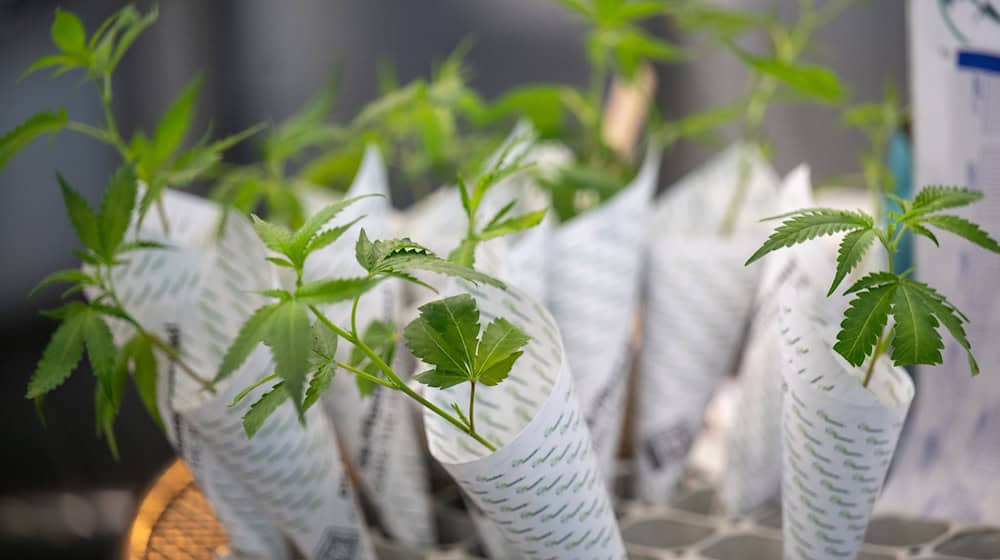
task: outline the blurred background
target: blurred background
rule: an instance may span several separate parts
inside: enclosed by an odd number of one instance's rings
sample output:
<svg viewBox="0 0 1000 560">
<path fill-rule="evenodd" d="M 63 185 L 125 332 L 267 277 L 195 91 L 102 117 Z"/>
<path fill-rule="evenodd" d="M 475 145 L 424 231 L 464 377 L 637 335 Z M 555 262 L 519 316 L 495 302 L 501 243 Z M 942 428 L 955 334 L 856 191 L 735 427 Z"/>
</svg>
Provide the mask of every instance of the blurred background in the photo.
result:
<svg viewBox="0 0 1000 560">
<path fill-rule="evenodd" d="M 581 23 L 562 7 L 545 0 L 299 0 L 288 2 L 257 0 L 174 0 L 159 3 L 160 20 L 140 38 L 116 73 L 115 103 L 125 135 L 136 126 L 150 128 L 169 102 L 196 73 L 205 76 L 199 110 L 202 130 L 210 114 L 217 137 L 289 115 L 327 82 L 336 67 L 342 71 L 335 115 L 344 122 L 377 93 L 376 61 L 392 63 L 402 83 L 426 74 L 467 36 L 475 40 L 467 59 L 473 86 L 487 99 L 514 85 L 535 80 L 585 84 L 587 75 Z M 93 432 L 93 377 L 79 374 L 45 402 L 47 428 L 43 428 L 23 390 L 53 325 L 36 312 L 57 302 L 56 291 L 29 301 L 25 295 L 46 273 L 78 264 L 71 252 L 76 240 L 66 219 L 52 169 L 57 169 L 94 202 L 117 159 L 110 149 L 79 135 L 67 134 L 31 145 L 0 172 L 0 259 L 6 272 L 0 286 L 0 346 L 6 370 L 0 381 L 0 417 L 3 423 L 0 469 L 0 558 L 112 558 L 142 490 L 173 453 L 131 391 L 117 423 L 122 460 L 116 463 Z M 61 3 L 47 0 L 0 0 L 0 131 L 9 129 L 36 111 L 63 106 L 80 121 L 98 120 L 101 110 L 97 95 L 73 72 L 54 81 L 41 74 L 17 80 L 31 62 L 51 51 L 49 28 L 54 8 L 61 5 L 81 15 L 89 32 L 123 3 L 109 0 Z M 883 0 L 859 3 L 817 35 L 812 59 L 832 66 L 853 89 L 855 101 L 879 100 L 886 80 L 894 82 L 905 97 L 907 89 L 905 2 Z M 834 110 L 795 104 L 776 108 L 766 124 L 781 174 L 805 160 L 819 179 L 853 171 L 864 144 L 860 135 L 840 127 Z M 742 92 L 746 77 L 742 65 L 727 52 L 714 52 L 687 64 L 659 67 L 658 105 L 666 119 L 723 103 Z M 681 142 L 666 155 L 660 186 L 668 184 L 706 159 L 717 148 Z M 789 17 L 795 13 L 796 0 L 728 0 L 729 4 L 763 9 L 773 7 Z M 649 29 L 682 43 L 688 41 L 663 21 L 652 20 Z M 232 150 L 234 161 L 249 161 L 255 156 L 251 142 Z"/>
</svg>

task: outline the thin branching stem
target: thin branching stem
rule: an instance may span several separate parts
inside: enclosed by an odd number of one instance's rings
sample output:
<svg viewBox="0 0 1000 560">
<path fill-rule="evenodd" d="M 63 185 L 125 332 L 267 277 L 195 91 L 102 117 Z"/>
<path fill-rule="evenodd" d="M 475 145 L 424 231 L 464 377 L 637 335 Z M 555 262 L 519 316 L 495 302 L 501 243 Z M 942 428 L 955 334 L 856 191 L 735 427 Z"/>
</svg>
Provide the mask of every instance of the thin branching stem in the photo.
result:
<svg viewBox="0 0 1000 560">
<path fill-rule="evenodd" d="M 473 430 L 463 422 L 425 398 L 418 392 L 409 387 L 379 355 L 362 340 L 346 330 L 338 326 L 331 321 L 313 305 L 309 305 L 309 309 L 320 321 L 332 331 L 362 351 L 382 372 L 395 389 L 400 391 L 430 410 L 463 432 L 467 434 L 491 451 L 496 451 L 496 447 L 482 436 Z"/>
<path fill-rule="evenodd" d="M 98 271 L 98 277 L 102 279 L 102 287 L 106 296 L 110 298 L 115 307 L 120 310 L 127 322 L 132 325 L 140 335 L 148 340 L 152 345 L 166 354 L 169 359 L 180 367 L 183 372 L 196 382 L 205 390 L 212 394 L 216 393 L 214 384 L 207 378 L 201 375 L 190 366 L 182 359 L 178 350 L 144 328 L 132 315 L 127 312 L 118 295 L 115 288 L 112 270 L 108 266 L 103 275 Z"/>
<path fill-rule="evenodd" d="M 476 385 L 476 381 L 470 381 L 470 386 L 468 421 L 468 425 L 470 430 L 474 432 L 475 431 L 474 418 L 475 395 Z"/>
<path fill-rule="evenodd" d="M 335 361 L 336 365 L 356 375 L 374 383 L 393 389 L 397 388 L 395 384 L 382 378 L 373 375 L 361 369 L 341 361 Z"/>
</svg>

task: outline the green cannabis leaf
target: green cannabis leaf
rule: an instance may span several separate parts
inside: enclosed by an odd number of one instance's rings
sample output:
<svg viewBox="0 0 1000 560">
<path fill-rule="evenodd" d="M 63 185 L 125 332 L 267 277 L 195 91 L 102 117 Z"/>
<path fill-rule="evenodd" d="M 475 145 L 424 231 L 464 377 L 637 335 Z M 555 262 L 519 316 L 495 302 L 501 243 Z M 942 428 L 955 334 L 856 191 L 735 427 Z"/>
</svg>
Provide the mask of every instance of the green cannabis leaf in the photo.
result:
<svg viewBox="0 0 1000 560">
<path fill-rule="evenodd" d="M 137 200 L 136 179 L 130 167 L 124 166 L 113 175 L 105 191 L 104 198 L 97 212 L 61 175 L 57 175 L 67 213 L 83 246 L 77 253 L 87 265 L 83 270 L 75 269 L 61 270 L 48 275 L 32 291 L 32 295 L 53 284 L 69 284 L 70 288 L 63 293 L 64 300 L 88 287 L 94 294 L 88 302 L 72 300 L 45 314 L 60 321 L 44 351 L 36 369 L 29 382 L 26 397 L 39 403 L 46 394 L 61 385 L 77 367 L 85 352 L 97 379 L 95 398 L 97 434 L 105 438 L 113 455 L 118 456 L 113 424 L 121 405 L 123 387 L 130 373 L 140 397 L 152 418 L 161 424 L 156 395 L 157 358 L 154 349 L 163 354 L 208 391 L 213 391 L 212 385 L 183 361 L 174 348 L 148 331 L 124 309 L 113 282 L 113 272 L 127 253 L 143 250 L 165 250 L 161 243 L 127 237 Z M 113 340 L 109 320 L 123 321 L 133 328 L 131 339 L 118 347 Z"/>
<path fill-rule="evenodd" d="M 436 388 L 447 388 L 466 382 L 470 383 L 470 400 L 467 416 L 469 428 L 474 430 L 474 398 L 476 383 L 491 386 L 500 383 L 507 377 L 514 363 L 523 353 L 522 349 L 530 338 L 521 330 L 503 318 L 494 319 L 480 336 L 479 310 L 474 299 L 466 293 L 425 304 L 419 308 L 420 316 L 404 328 L 403 337 L 410 352 L 434 368 L 415 376 L 417 381 Z"/>
<path fill-rule="evenodd" d="M 347 229 L 343 225 L 328 227 L 328 222 L 341 210 L 358 199 L 348 199 L 325 208 L 309 219 L 296 231 L 255 217 L 254 228 L 265 245 L 277 254 L 267 259 L 278 266 L 293 269 L 296 279 L 294 289 L 267 289 L 262 293 L 273 301 L 256 310 L 242 326 L 226 352 L 214 379 L 222 379 L 238 369 L 261 343 L 270 347 L 275 363 L 275 373 L 257 381 L 238 395 L 237 402 L 263 383 L 278 381 L 248 409 L 243 419 L 245 432 L 252 436 L 281 403 L 291 399 L 302 422 L 306 411 L 330 385 L 336 369 L 354 374 L 362 397 L 370 394 L 377 385 L 402 392 L 493 451 L 495 446 L 475 431 L 472 414 L 455 416 L 434 404 L 408 385 L 391 367 L 397 341 L 395 324 L 378 320 L 370 322 L 363 333 L 358 327 L 358 310 L 361 297 L 379 283 L 389 278 L 397 278 L 429 287 L 413 274 L 418 271 L 434 272 L 502 287 L 502 283 L 469 267 L 440 258 L 424 247 L 408 239 L 370 240 L 362 228 L 355 246 L 356 260 L 368 274 L 354 278 L 325 278 L 303 283 L 303 271 L 308 258 L 314 251 L 331 243 Z M 442 328 L 444 344 L 463 344 L 477 382 L 494 386 L 506 377 L 526 340 L 521 332 L 500 317 L 492 322 L 479 340 L 478 311 L 471 297 L 467 296 L 464 301 L 472 305 L 474 331 L 464 322 Z M 352 301 L 349 327 L 341 327 L 332 322 L 317 306 Z M 353 345 L 349 362 L 339 361 L 336 355 L 338 337 Z M 331 231 L 338 232 L 331 239 L 325 233 Z M 461 312 L 469 313 L 467 304 Z"/>
<path fill-rule="evenodd" d="M 392 364 L 395 356 L 396 348 L 399 338 L 397 334 L 395 324 L 391 322 L 382 320 L 375 320 L 369 323 L 361 337 L 362 341 L 378 355 L 385 364 Z M 359 347 L 355 346 L 351 352 L 349 363 L 353 366 L 369 373 L 371 377 L 377 378 L 381 376 L 379 369 Z M 356 380 L 359 391 L 362 396 L 368 396 L 376 389 L 377 384 L 366 377 L 356 376 Z"/>
<path fill-rule="evenodd" d="M 975 375 L 980 372 L 963 325 L 969 320 L 943 296 L 928 285 L 908 277 L 908 270 L 898 274 L 893 268 L 893 256 L 907 230 L 937 240 L 929 228 L 948 231 L 995 253 L 1000 253 L 1000 245 L 978 225 L 960 216 L 939 213 L 944 210 L 962 207 L 983 199 L 982 193 L 959 187 L 931 186 L 923 188 L 912 200 L 897 200 L 901 210 L 888 212 L 885 225 L 879 224 L 870 216 L 861 212 L 824 209 L 799 210 L 774 218 L 784 220 L 757 251 L 747 261 L 748 265 L 770 253 L 821 236 L 844 232 L 837 257 L 837 269 L 828 295 L 832 294 L 844 279 L 858 264 L 877 239 L 889 255 L 888 270 L 869 273 L 845 290 L 845 295 L 852 295 L 833 348 L 853 366 L 861 366 L 867 358 L 869 363 L 863 382 L 868 387 L 877 359 L 891 346 L 891 358 L 895 365 L 941 364 L 944 345 L 940 331 L 942 325 L 966 352 L 971 373 Z"/>
<path fill-rule="evenodd" d="M 449 254 L 448 260 L 467 267 L 473 267 L 475 263 L 475 250 L 480 242 L 525 230 L 538 225 L 544 218 L 546 211 L 542 210 L 529 212 L 515 216 L 509 216 L 517 201 L 512 201 L 499 210 L 482 228 L 478 226 L 478 215 L 482 201 L 489 190 L 505 179 L 529 167 L 523 161 L 530 143 L 530 139 L 514 138 L 507 142 L 491 165 L 481 173 L 479 177 L 471 187 L 459 176 L 458 184 L 461 203 L 467 219 L 467 227 L 465 236 L 458 246 Z M 516 148 L 522 149 L 518 155 L 512 157 L 512 152 Z"/>
</svg>

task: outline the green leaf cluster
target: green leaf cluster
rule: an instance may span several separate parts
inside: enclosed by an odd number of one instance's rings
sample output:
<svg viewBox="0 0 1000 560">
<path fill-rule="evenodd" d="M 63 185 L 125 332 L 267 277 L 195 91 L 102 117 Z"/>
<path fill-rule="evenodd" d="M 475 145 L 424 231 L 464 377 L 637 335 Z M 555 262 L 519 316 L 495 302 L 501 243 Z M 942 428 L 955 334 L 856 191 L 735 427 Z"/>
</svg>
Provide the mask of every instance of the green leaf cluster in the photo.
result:
<svg viewBox="0 0 1000 560">
<path fill-rule="evenodd" d="M 421 270 L 502 286 L 500 282 L 471 268 L 440 258 L 424 247 L 408 239 L 370 240 L 362 228 L 355 247 L 356 258 L 367 273 L 363 276 L 348 278 L 328 278 L 303 282 L 303 271 L 311 254 L 337 241 L 357 220 L 331 227 L 326 227 L 342 210 L 364 197 L 355 197 L 329 205 L 312 216 L 297 231 L 254 217 L 255 230 L 263 242 L 275 255 L 268 258 L 271 263 L 294 271 L 296 280 L 294 289 L 273 289 L 263 292 L 272 302 L 256 310 L 241 328 L 226 353 L 215 377 L 216 381 L 223 379 L 238 369 L 261 342 L 269 347 L 275 362 L 275 374 L 257 383 L 272 379 L 279 380 L 251 406 L 244 417 L 244 427 L 251 436 L 283 400 L 292 400 L 302 422 L 306 410 L 317 401 L 338 367 L 349 370 L 358 377 L 359 392 L 365 396 L 377 383 L 401 391 L 405 384 L 388 369 L 395 349 L 395 327 L 376 320 L 362 334 L 357 327 L 357 309 L 361 296 L 387 278 L 398 278 L 429 287 L 414 275 Z M 350 328 L 345 329 L 335 325 L 316 307 L 353 300 Z M 335 355 L 337 335 L 355 346 L 349 363 L 338 362 Z"/>
<path fill-rule="evenodd" d="M 834 349 L 854 366 L 859 366 L 870 356 L 872 364 L 891 342 L 891 357 L 896 365 L 925 364 L 941 364 L 943 343 L 939 330 L 941 326 L 966 350 L 972 375 L 980 372 L 963 325 L 969 320 L 942 295 L 928 285 L 909 278 L 908 271 L 898 273 L 893 270 L 892 257 L 905 232 L 909 231 L 938 243 L 934 230 L 950 232 L 994 253 L 1000 253 L 1000 244 L 976 224 L 961 216 L 940 212 L 966 206 L 982 199 L 982 193 L 960 187 L 930 186 L 924 188 L 911 200 L 896 199 L 901 210 L 889 212 L 884 226 L 866 213 L 822 208 L 800 210 L 774 218 L 783 220 L 761 247 L 747 260 L 749 264 L 776 250 L 835 233 L 844 233 L 839 245 L 836 270 L 828 295 L 832 295 L 848 274 L 856 268 L 877 240 L 889 254 L 889 270 L 869 274 L 856 281 L 844 293 L 853 296 L 845 313 Z M 887 331 L 889 315 L 894 319 Z"/>
<path fill-rule="evenodd" d="M 69 119 L 65 109 L 39 112 L 0 137 L 0 168 L 19 151 L 43 134 L 52 134 L 67 129 L 87 135 L 114 148 L 145 188 L 139 207 L 140 216 L 144 215 L 167 186 L 183 187 L 213 170 L 221 162 L 223 152 L 257 131 L 257 127 L 212 142 L 206 135 L 191 148 L 184 149 L 182 145 L 191 128 L 200 80 L 193 80 L 170 105 L 151 135 L 139 130 L 127 141 L 119 129 L 113 110 L 112 76 L 120 61 L 141 33 L 156 21 L 157 13 L 155 9 L 145 15 L 130 5 L 121 9 L 105 20 L 89 38 L 80 18 L 71 12 L 57 8 L 51 30 L 51 38 L 59 53 L 41 58 L 31 65 L 24 75 L 51 68 L 54 76 L 75 70 L 83 71 L 87 79 L 95 85 L 104 109 L 104 121 L 97 126 Z"/>
<path fill-rule="evenodd" d="M 482 226 L 478 226 L 478 215 L 483 199 L 489 190 L 507 178 L 530 167 L 523 162 L 529 143 L 523 138 L 511 138 L 488 167 L 483 170 L 475 182 L 470 186 L 459 175 L 458 182 L 461 203 L 467 219 L 467 227 L 466 234 L 461 242 L 449 255 L 449 261 L 472 268 L 475 262 L 475 252 L 479 243 L 502 236 L 517 233 L 538 225 L 545 218 L 546 210 L 531 211 L 514 216 L 509 215 L 517 204 L 516 200 L 511 201 L 499 210 Z M 512 150 L 519 147 L 523 150 L 516 156 L 512 156 Z"/>
<path fill-rule="evenodd" d="M 112 269 L 124 262 L 132 251 L 163 249 L 161 244 L 151 241 L 127 239 L 127 233 L 137 201 L 136 181 L 129 167 L 122 167 L 112 178 L 99 209 L 95 210 L 62 176 L 58 177 L 66 209 L 76 233 L 84 246 L 76 252 L 87 265 L 86 270 L 68 269 L 54 272 L 40 282 L 32 294 L 54 284 L 69 284 L 63 295 L 64 300 L 87 288 L 94 293 L 89 303 L 73 299 L 46 314 L 59 321 L 29 382 L 26 397 L 40 404 L 46 394 L 63 384 L 77 368 L 86 349 L 87 358 L 96 377 L 95 408 L 98 435 L 105 437 L 113 454 L 119 455 L 112 427 L 121 405 L 125 382 L 130 374 L 141 398 L 153 418 L 159 421 L 156 394 L 156 357 L 152 348 L 167 348 L 161 341 L 141 327 L 123 308 L 114 287 Z M 133 336 L 119 348 L 115 343 L 108 320 L 124 321 L 133 327 Z"/>
<path fill-rule="evenodd" d="M 420 316 L 405 327 L 403 335 L 406 345 L 415 355 L 434 368 L 415 377 L 420 382 L 436 388 L 448 388 L 465 382 L 480 383 L 490 386 L 496 385 L 506 378 L 515 362 L 523 353 L 522 349 L 530 338 L 520 329 L 503 318 L 496 318 L 481 331 L 479 312 L 474 299 L 466 293 L 425 304 L 419 308 Z"/>
</svg>

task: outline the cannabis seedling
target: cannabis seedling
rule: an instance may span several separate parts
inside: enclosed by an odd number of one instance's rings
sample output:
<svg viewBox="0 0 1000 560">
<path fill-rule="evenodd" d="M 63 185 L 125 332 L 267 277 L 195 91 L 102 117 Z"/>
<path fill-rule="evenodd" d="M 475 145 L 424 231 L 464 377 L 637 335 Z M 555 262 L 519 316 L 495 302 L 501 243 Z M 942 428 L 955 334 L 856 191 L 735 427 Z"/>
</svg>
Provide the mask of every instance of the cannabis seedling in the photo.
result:
<svg viewBox="0 0 1000 560">
<path fill-rule="evenodd" d="M 740 128 L 740 138 L 743 143 L 764 153 L 768 152 L 763 127 L 767 114 L 777 101 L 788 100 L 827 104 L 841 102 L 848 94 L 836 73 L 825 67 L 801 61 L 815 32 L 836 17 L 856 0 L 832 0 L 817 6 L 816 0 L 800 0 L 798 18 L 789 26 L 774 16 L 745 10 L 724 8 L 697 1 L 672 3 L 666 8 L 679 27 L 707 35 L 711 43 L 722 46 L 734 53 L 751 74 L 746 92 L 738 99 L 725 105 L 689 115 L 658 127 L 652 135 L 666 146 L 682 138 L 706 136 L 722 127 L 735 124 Z M 737 180 L 727 205 L 719 230 L 721 235 L 728 236 L 733 233 L 747 197 L 751 176 L 751 150 L 744 150 L 741 155 Z M 764 31 L 770 41 L 770 53 L 758 55 L 745 50 L 737 44 L 742 35 L 757 30 Z"/>
<path fill-rule="evenodd" d="M 940 211 L 966 206 L 983 199 L 982 193 L 962 188 L 932 186 L 923 188 L 912 200 L 895 200 L 902 210 L 889 212 L 884 226 L 867 213 L 823 208 L 799 210 L 774 218 L 783 220 L 762 246 L 746 261 L 749 265 L 771 252 L 821 236 L 845 232 L 839 247 L 836 270 L 828 295 L 832 295 L 844 279 L 858 264 L 877 239 L 888 254 L 888 269 L 863 276 L 845 291 L 844 295 L 852 295 L 833 348 L 853 366 L 858 367 L 869 357 L 869 363 L 862 383 L 868 387 L 877 359 L 892 346 L 891 357 L 896 366 L 916 364 L 936 365 L 941 363 L 943 343 L 939 330 L 942 325 L 966 351 L 971 374 L 976 375 L 979 371 L 963 326 L 969 319 L 933 288 L 910 277 L 910 270 L 898 272 L 893 269 L 893 257 L 905 231 L 926 237 L 937 245 L 938 241 L 931 228 L 950 232 L 992 252 L 1000 253 L 1000 245 L 976 224 L 962 217 Z M 892 325 L 887 327 L 889 315 L 894 319 Z"/>
<path fill-rule="evenodd" d="M 307 257 L 338 240 L 354 223 L 323 229 L 341 210 L 359 199 L 352 198 L 330 205 L 311 217 L 296 231 L 255 218 L 255 228 L 266 245 L 279 256 L 269 258 L 272 263 L 294 271 L 295 288 L 266 290 L 265 294 L 275 301 L 257 310 L 245 323 L 221 362 L 216 381 L 233 373 L 261 341 L 272 349 L 276 372 L 253 386 L 275 379 L 280 380 L 250 407 L 243 420 L 247 434 L 252 436 L 283 401 L 291 399 L 301 419 L 329 385 L 337 367 L 355 374 L 363 395 L 377 385 L 402 392 L 493 451 L 496 446 L 475 431 L 474 396 L 476 383 L 493 386 L 505 379 L 529 338 L 505 319 L 497 318 L 482 330 L 474 298 L 464 294 L 428 303 L 420 308 L 420 316 L 404 329 L 404 340 L 413 353 L 435 368 L 416 377 L 417 381 L 436 387 L 449 387 L 469 381 L 472 395 L 467 414 L 453 402 L 454 415 L 434 404 L 408 385 L 390 364 L 395 340 L 394 326 L 382 321 L 372 322 L 363 334 L 358 327 L 358 307 L 362 296 L 381 282 L 393 277 L 431 288 L 413 274 L 422 271 L 448 275 L 474 282 L 503 286 L 501 282 L 465 266 L 438 257 L 428 249 L 406 238 L 371 241 L 362 228 L 355 247 L 355 258 L 367 274 L 352 278 L 336 278 L 302 282 Z M 318 306 L 351 301 L 350 325 L 340 326 L 333 322 Z M 350 363 L 337 360 L 336 354 L 338 336 L 353 346 Z"/>
<path fill-rule="evenodd" d="M 638 76 L 640 68 L 648 63 L 680 60 L 685 55 L 679 48 L 646 32 L 639 24 L 643 19 L 665 12 L 665 3 L 655 1 L 600 0 L 557 0 L 564 6 L 582 18 L 588 27 L 586 52 L 591 67 L 590 82 L 586 88 L 549 84 L 533 84 L 513 89 L 490 105 L 480 119 L 484 122 L 503 121 L 505 117 L 529 117 L 542 139 L 556 139 L 571 147 L 577 160 L 561 168 L 555 177 L 540 177 L 540 182 L 551 191 L 553 211 L 561 221 L 566 221 L 613 196 L 623 188 L 636 171 L 635 165 L 609 146 L 604 139 L 604 106 L 605 90 L 610 77 L 614 75 L 631 82 Z M 568 115 L 575 124 L 568 126 L 565 122 Z"/>
<path fill-rule="evenodd" d="M 95 397 L 98 436 L 105 436 L 113 454 L 118 455 L 113 427 L 130 367 L 139 393 L 151 416 L 159 422 L 156 394 L 156 350 L 165 355 L 207 391 L 214 391 L 209 380 L 187 365 L 174 348 L 147 329 L 124 309 L 114 283 L 114 271 L 136 251 L 165 249 L 163 245 L 154 241 L 128 238 L 127 233 L 137 210 L 140 220 L 168 185 L 183 186 L 204 175 L 221 160 L 221 152 L 255 131 L 250 130 L 213 143 L 203 140 L 186 151 L 181 148 L 191 124 L 198 85 L 197 79 L 183 91 L 165 112 L 151 137 L 138 130 L 128 143 L 120 133 L 112 106 L 112 74 L 137 37 L 156 20 L 156 11 L 143 15 L 130 5 L 113 14 L 88 38 L 81 20 L 69 11 L 56 10 L 50 37 L 60 52 L 33 62 L 24 75 L 51 68 L 55 76 L 78 69 L 96 86 L 104 111 L 104 123 L 92 125 L 69 119 L 65 110 L 37 113 L 0 138 L 0 167 L 4 166 L 17 152 L 41 135 L 66 129 L 85 134 L 115 148 L 124 163 L 111 179 L 97 212 L 60 176 L 59 181 L 67 213 L 83 248 L 76 250 L 85 268 L 58 271 L 47 276 L 34 291 L 55 283 L 71 284 L 63 298 L 85 291 L 90 302 L 72 300 L 46 314 L 60 321 L 28 385 L 27 398 L 34 399 L 40 413 L 43 396 L 63 383 L 77 367 L 85 348 L 98 382 Z M 114 342 L 108 321 L 121 320 L 132 327 L 131 337 L 119 347 Z M 168 224 L 162 206 L 158 205 L 164 229 Z"/>
<path fill-rule="evenodd" d="M 491 449 L 495 447 L 475 431 L 475 384 L 496 385 L 506 377 L 528 339 L 519 329 L 500 317 L 490 323 L 480 337 L 479 313 L 474 300 L 466 294 L 428 303 L 420 308 L 420 316 L 407 326 L 403 336 L 412 353 L 435 368 L 416 377 L 419 382 L 442 388 L 469 381 L 471 394 L 467 413 L 456 403 L 452 403 L 455 416 L 441 409 L 410 388 L 390 366 L 398 339 L 395 325 L 385 320 L 373 320 L 363 332 L 359 331 L 357 314 L 361 297 L 385 279 L 398 278 L 434 290 L 412 273 L 416 271 L 432 272 L 497 285 L 502 283 L 471 268 L 478 242 L 532 227 L 544 217 L 544 213 L 532 212 L 504 220 L 515 203 L 505 206 L 481 229 L 474 224 L 483 196 L 498 182 L 523 169 L 520 158 L 507 157 L 521 139 L 511 140 L 495 160 L 480 175 L 471 191 L 460 181 L 463 206 L 470 220 L 467 235 L 446 261 L 408 238 L 371 242 L 362 228 L 355 249 L 355 258 L 367 274 L 361 277 L 302 282 L 307 257 L 337 241 L 358 220 L 325 229 L 326 223 L 361 197 L 333 203 L 310 218 L 296 231 L 255 218 L 255 228 L 266 245 L 280 256 L 267 259 L 275 265 L 294 271 L 295 290 L 271 290 L 265 293 L 278 301 L 257 310 L 240 331 L 223 360 L 216 379 L 223 379 L 239 367 L 260 341 L 269 345 L 275 357 L 276 371 L 240 393 L 237 402 L 263 383 L 280 380 L 249 408 L 243 419 L 246 432 L 252 436 L 281 403 L 291 398 L 302 417 L 329 385 L 337 367 L 354 373 L 361 396 L 369 395 L 378 385 L 401 391 Z M 317 306 L 353 300 L 349 326 L 337 326 Z M 338 336 L 353 345 L 348 363 L 336 359 Z M 311 348 L 293 347 L 311 340 Z"/>
<path fill-rule="evenodd" d="M 0 167 L 34 139 L 46 133 L 53 134 L 65 129 L 81 133 L 113 147 L 124 161 L 134 168 L 136 178 L 145 185 L 139 205 L 140 217 L 144 216 L 167 186 L 185 186 L 203 175 L 220 162 L 224 151 L 259 130 L 255 127 L 214 142 L 204 138 L 190 149 L 181 150 L 182 143 L 190 128 L 200 82 L 197 78 L 190 83 L 165 112 L 151 137 L 138 130 L 128 142 L 119 130 L 113 108 L 112 76 L 114 71 L 139 34 L 155 22 L 158 13 L 154 10 L 144 15 L 131 6 L 126 6 L 104 21 L 89 39 L 79 16 L 57 8 L 51 30 L 51 37 L 59 52 L 36 61 L 26 71 L 22 77 L 44 69 L 53 69 L 53 77 L 75 70 L 82 70 L 97 89 L 104 112 L 104 122 L 93 125 L 69 119 L 65 109 L 35 114 L 0 138 Z M 157 205 L 164 228 L 169 226 L 161 206 Z"/>
<path fill-rule="evenodd" d="M 525 137 L 517 137 L 508 140 L 498 153 L 493 162 L 476 180 L 471 188 L 461 176 L 457 177 L 462 206 L 467 218 L 466 234 L 460 243 L 448 256 L 451 261 L 470 268 L 474 267 L 476 249 L 481 242 L 527 230 L 541 223 L 546 214 L 546 210 L 531 211 L 515 216 L 508 216 L 517 204 L 517 200 L 512 200 L 493 215 L 485 225 L 480 226 L 478 214 L 484 198 L 489 190 L 504 180 L 532 166 L 522 162 L 533 140 Z M 511 157 L 514 149 L 519 149 L 520 153 L 515 157 Z"/>
</svg>

